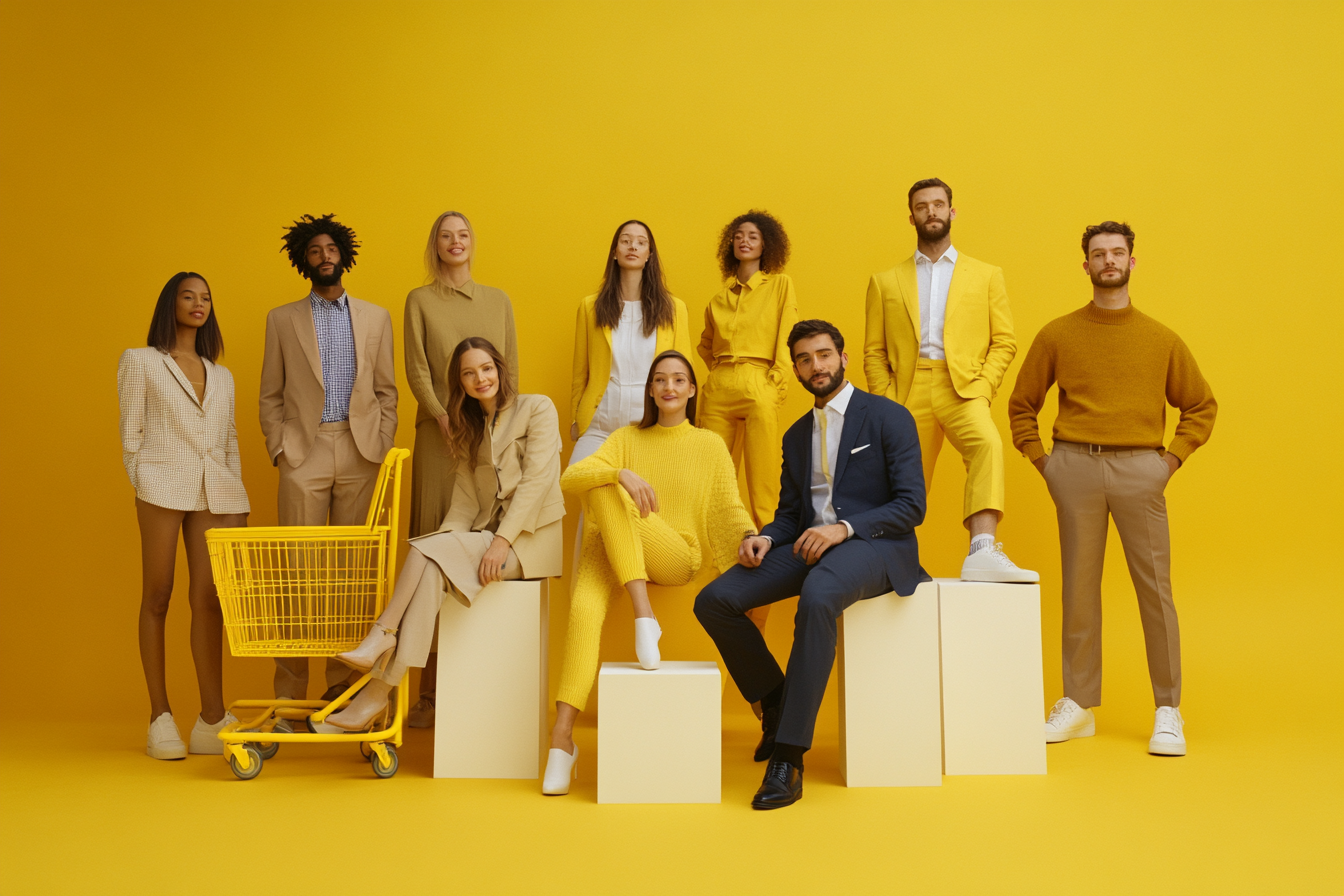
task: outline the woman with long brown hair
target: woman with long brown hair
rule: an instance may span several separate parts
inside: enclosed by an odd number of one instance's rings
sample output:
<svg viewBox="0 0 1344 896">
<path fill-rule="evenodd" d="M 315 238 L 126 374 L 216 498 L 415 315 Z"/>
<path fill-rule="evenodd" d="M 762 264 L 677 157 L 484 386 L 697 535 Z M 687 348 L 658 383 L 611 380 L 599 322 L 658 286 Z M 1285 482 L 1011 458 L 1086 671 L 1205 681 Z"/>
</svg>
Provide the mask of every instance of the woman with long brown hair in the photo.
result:
<svg viewBox="0 0 1344 896">
<path fill-rule="evenodd" d="M 410 539 L 411 548 L 388 604 L 358 648 L 337 658 L 361 672 L 372 670 L 388 652 L 396 652 L 347 708 L 326 721 L 345 730 L 363 730 L 386 708 L 388 691 L 398 684 L 407 667 L 424 667 L 434 632 L 434 622 L 446 590 L 468 607 L 486 585 L 501 580 L 558 576 L 562 574 L 562 536 L 563 498 L 560 488 L 560 438 L 557 412 L 548 396 L 517 394 L 507 374 L 503 355 L 486 339 L 471 336 L 456 345 L 448 365 L 446 414 L 449 418 L 449 446 L 458 461 L 453 505 L 436 532 Z"/>
<path fill-rule="evenodd" d="M 601 632 L 610 601 L 625 592 L 634 606 L 637 657 L 643 669 L 658 669 L 660 662 L 658 643 L 661 631 L 649 600 L 647 584 L 679 585 L 688 583 L 707 561 L 721 572 L 734 565 L 742 538 L 756 531 L 739 497 L 732 459 L 720 438 L 693 425 L 697 384 L 691 362 L 679 351 L 664 351 L 655 358 L 645 381 L 642 420 L 614 432 L 595 453 L 568 468 L 560 480 L 565 492 L 581 498 L 589 514 L 582 555 L 575 572 L 563 666 L 543 792 L 550 795 L 566 794 L 577 753 L 572 734 L 576 717 L 583 709 L 597 672 Z"/>
</svg>

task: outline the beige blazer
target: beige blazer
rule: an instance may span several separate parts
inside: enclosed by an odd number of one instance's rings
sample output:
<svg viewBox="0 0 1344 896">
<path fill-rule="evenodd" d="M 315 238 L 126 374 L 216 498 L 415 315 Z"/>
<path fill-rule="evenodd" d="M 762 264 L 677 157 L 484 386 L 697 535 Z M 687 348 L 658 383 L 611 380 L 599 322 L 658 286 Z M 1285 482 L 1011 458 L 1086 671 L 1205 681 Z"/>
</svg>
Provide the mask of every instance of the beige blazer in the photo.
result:
<svg viewBox="0 0 1344 896">
<path fill-rule="evenodd" d="M 274 464 L 283 451 L 292 467 L 302 463 L 314 442 L 321 419 L 325 396 L 316 331 L 308 296 L 268 312 L 260 391 L 260 420 L 269 456 Z M 365 459 L 379 464 L 393 446 L 397 424 L 397 391 L 395 380 L 393 334 L 389 312 L 378 306 L 349 296 L 349 305 L 356 355 L 356 376 L 349 404 L 349 424 L 357 449 Z"/>
<path fill-rule="evenodd" d="M 959 252 L 948 293 L 943 336 L 947 366 L 955 390 L 963 398 L 983 397 L 991 401 L 1016 353 L 1016 343 L 1002 270 Z M 870 391 L 905 404 L 913 381 L 921 340 L 920 304 L 914 255 L 891 270 L 873 275 L 867 292 L 864 367 Z"/>
<path fill-rule="evenodd" d="M 546 395 L 523 394 L 501 412 L 493 433 L 486 431 L 474 467 L 458 464 L 452 507 L 438 531 L 483 531 L 499 513 L 499 523 L 494 532 L 509 540 L 527 579 L 562 575 L 563 550 L 561 521 L 566 509 L 559 482 L 561 445 L 557 410 Z"/>
<path fill-rule="evenodd" d="M 249 513 L 250 508 L 241 473 L 234 415 L 234 384 L 227 368 L 202 359 L 206 370 L 205 400 L 198 401 L 195 391 L 172 357 L 153 347 L 127 349 L 120 358 L 117 377 L 124 465 L 138 498 L 150 504 L 179 511 L 209 510 L 217 514 Z"/>
</svg>

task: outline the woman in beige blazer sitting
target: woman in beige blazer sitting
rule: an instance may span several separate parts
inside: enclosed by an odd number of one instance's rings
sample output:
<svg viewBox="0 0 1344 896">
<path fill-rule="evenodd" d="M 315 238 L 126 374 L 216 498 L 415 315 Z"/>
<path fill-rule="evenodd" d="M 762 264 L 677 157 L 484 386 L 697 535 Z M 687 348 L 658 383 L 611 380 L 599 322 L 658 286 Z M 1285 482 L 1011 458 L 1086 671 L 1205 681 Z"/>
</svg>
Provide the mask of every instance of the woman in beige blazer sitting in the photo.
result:
<svg viewBox="0 0 1344 896">
<path fill-rule="evenodd" d="M 222 694 L 222 619 L 204 535 L 208 528 L 243 526 L 251 508 L 242 482 L 234 416 L 234 385 L 228 369 L 214 363 L 224 348 L 208 284 L 200 274 L 183 272 L 174 275 L 160 292 L 145 348 L 129 349 L 121 356 L 117 376 L 124 464 L 135 492 L 142 551 L 142 600 L 139 613 L 139 647 L 151 703 L 147 753 L 155 759 L 182 759 L 189 752 L 222 754 L 217 732 L 234 717 L 226 712 Z M 184 539 L 188 564 L 191 643 L 202 707 L 187 745 L 182 741 L 168 701 L 165 674 L 165 619 L 172 594 L 179 531 Z"/>
<path fill-rule="evenodd" d="M 504 358 L 490 341 L 472 336 L 457 344 L 448 366 L 451 448 L 458 460 L 452 506 L 437 532 L 411 539 L 411 549 L 388 604 L 358 648 L 337 658 L 361 672 L 374 668 L 385 654 L 396 653 L 344 711 L 329 716 L 327 722 L 347 730 L 363 730 L 386 708 L 388 691 L 399 683 L 408 666 L 424 667 L 434 632 L 434 621 L 447 591 L 468 607 L 486 585 L 499 580 L 561 576 L 562 572 L 562 522 L 564 503 L 560 485 L 560 436 L 556 408 L 546 395 L 516 395 Z"/>
</svg>

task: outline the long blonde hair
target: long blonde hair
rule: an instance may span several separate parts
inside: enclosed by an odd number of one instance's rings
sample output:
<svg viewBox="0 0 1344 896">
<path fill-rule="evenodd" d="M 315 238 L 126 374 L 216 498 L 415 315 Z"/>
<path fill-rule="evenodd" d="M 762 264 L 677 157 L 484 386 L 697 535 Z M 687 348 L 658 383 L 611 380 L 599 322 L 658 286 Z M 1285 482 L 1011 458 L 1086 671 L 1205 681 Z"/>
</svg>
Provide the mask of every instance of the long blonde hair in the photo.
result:
<svg viewBox="0 0 1344 896">
<path fill-rule="evenodd" d="M 438 254 L 437 247 L 437 235 L 443 221 L 449 217 L 459 217 L 465 224 L 471 237 L 471 247 L 468 257 L 468 270 L 475 256 L 476 240 L 474 229 L 468 217 L 459 211 L 450 210 L 442 213 L 435 220 L 430 230 L 425 253 L 425 265 L 430 284 L 439 285 L 445 285 L 446 281 L 443 273 L 443 264 Z"/>
<path fill-rule="evenodd" d="M 449 448 L 459 461 L 474 465 L 487 424 L 482 406 L 476 398 L 467 395 L 461 384 L 461 358 L 467 351 L 475 349 L 484 351 L 494 362 L 498 379 L 498 390 L 496 398 L 496 415 L 512 404 L 517 392 L 510 379 L 505 359 L 492 343 L 481 337 L 468 337 L 456 346 L 449 362 L 447 375 L 448 397 L 446 410 L 449 419 L 450 441 Z"/>
</svg>

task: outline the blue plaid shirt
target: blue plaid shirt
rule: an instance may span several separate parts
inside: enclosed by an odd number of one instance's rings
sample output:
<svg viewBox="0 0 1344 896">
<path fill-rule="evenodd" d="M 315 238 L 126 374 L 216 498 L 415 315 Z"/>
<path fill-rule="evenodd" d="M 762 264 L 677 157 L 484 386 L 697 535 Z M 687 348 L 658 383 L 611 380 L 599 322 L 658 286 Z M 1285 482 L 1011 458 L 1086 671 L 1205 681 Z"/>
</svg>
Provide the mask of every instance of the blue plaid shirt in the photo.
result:
<svg viewBox="0 0 1344 896">
<path fill-rule="evenodd" d="M 325 393 L 321 423 L 348 421 L 350 398 L 357 370 L 354 340 L 351 322 L 348 294 L 344 293 L 336 302 L 327 300 L 311 291 L 309 298 L 315 325 Z"/>
</svg>

